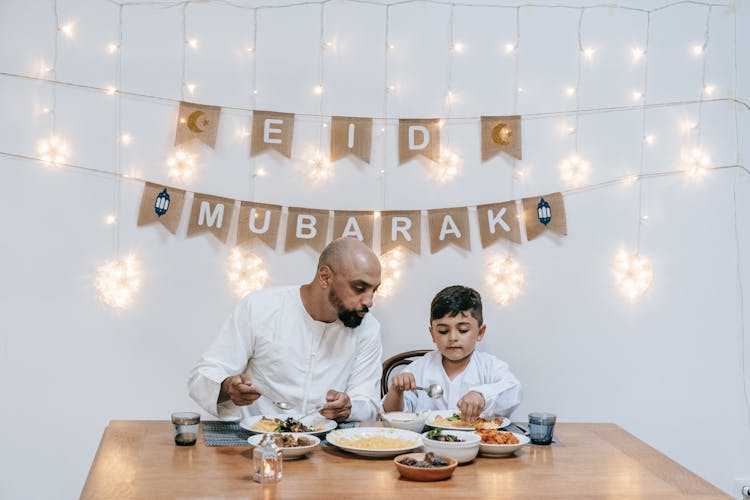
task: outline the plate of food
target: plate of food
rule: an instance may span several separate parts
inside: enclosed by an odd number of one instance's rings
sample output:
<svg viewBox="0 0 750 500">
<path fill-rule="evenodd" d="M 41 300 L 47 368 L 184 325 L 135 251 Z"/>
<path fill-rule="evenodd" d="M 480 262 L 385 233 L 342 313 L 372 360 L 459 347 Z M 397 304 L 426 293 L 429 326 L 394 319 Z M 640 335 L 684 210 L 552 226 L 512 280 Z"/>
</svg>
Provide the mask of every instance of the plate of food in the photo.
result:
<svg viewBox="0 0 750 500">
<path fill-rule="evenodd" d="M 412 431 L 395 428 L 367 427 L 358 427 L 337 430 L 330 432 L 326 438 L 328 443 L 345 451 L 364 456 L 373 457 L 387 457 L 399 455 L 421 447 L 423 443 L 421 435 Z"/>
<path fill-rule="evenodd" d="M 302 433 L 273 433 L 271 435 L 275 443 L 282 452 L 283 459 L 292 459 L 299 458 L 314 450 L 320 443 L 320 439 L 313 435 Z M 248 443 L 254 446 L 258 446 L 265 434 L 255 434 L 247 438 Z"/>
<path fill-rule="evenodd" d="M 495 429 L 507 427 L 511 423 L 510 419 L 503 417 L 498 417 L 493 419 L 489 419 L 481 417 L 472 422 L 468 422 L 462 419 L 460 413 L 455 410 L 438 410 L 429 412 L 426 422 L 426 425 L 436 428 L 458 430 L 473 431 L 478 428 L 483 429 Z"/>
<path fill-rule="evenodd" d="M 314 435 L 323 434 L 337 427 L 337 422 L 327 419 L 317 415 L 312 415 L 298 420 L 294 417 L 284 414 L 277 414 L 275 415 L 258 415 L 245 418 L 240 423 L 241 427 L 253 433 L 274 433 L 285 432 L 310 434 Z"/>
<path fill-rule="evenodd" d="M 501 456 L 508 456 L 514 453 L 530 442 L 529 437 L 522 434 L 502 431 L 494 429 L 478 429 L 474 432 L 481 437 L 479 453 L 484 456 L 496 457 Z"/>
</svg>

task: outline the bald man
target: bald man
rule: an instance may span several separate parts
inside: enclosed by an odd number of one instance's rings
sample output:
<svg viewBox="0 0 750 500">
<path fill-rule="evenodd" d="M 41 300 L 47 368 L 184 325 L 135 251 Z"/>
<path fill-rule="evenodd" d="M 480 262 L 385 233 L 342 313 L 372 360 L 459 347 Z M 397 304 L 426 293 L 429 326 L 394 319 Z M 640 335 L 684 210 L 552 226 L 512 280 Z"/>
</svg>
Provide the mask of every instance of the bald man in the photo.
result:
<svg viewBox="0 0 750 500">
<path fill-rule="evenodd" d="M 224 324 L 218 336 L 191 371 L 188 382 L 190 396 L 208 412 L 222 419 L 242 417 L 242 413 L 253 415 L 269 415 L 283 413 L 273 402 L 286 402 L 294 407 L 287 412 L 290 416 L 309 412 L 319 407 L 322 416 L 339 421 L 375 419 L 375 409 L 370 401 L 378 401 L 382 351 L 379 322 L 368 312 L 373 304 L 373 296 L 380 283 L 381 268 L 377 256 L 365 245 L 355 238 L 340 238 L 329 244 L 320 255 L 316 273 L 312 281 L 304 285 L 271 288 L 247 295 Z"/>
</svg>

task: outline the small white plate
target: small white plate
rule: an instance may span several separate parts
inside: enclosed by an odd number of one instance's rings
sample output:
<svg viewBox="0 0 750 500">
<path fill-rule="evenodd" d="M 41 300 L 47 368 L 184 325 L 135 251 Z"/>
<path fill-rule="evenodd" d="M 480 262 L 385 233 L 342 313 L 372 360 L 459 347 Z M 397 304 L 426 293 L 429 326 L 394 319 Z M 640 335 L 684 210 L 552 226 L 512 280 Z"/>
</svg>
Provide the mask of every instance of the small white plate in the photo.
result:
<svg viewBox="0 0 750 500">
<path fill-rule="evenodd" d="M 292 459 L 299 458 L 314 450 L 320 443 L 320 439 L 313 435 L 306 433 L 277 433 L 281 435 L 288 435 L 298 439 L 299 437 L 312 441 L 312 444 L 303 446 L 287 447 L 278 447 L 282 452 L 282 457 L 285 459 Z M 247 438 L 248 443 L 254 446 L 258 445 L 265 434 L 256 434 Z"/>
<path fill-rule="evenodd" d="M 458 427 L 440 424 L 435 422 L 436 416 L 441 416 L 446 419 L 455 413 L 459 413 L 458 410 L 433 410 L 435 411 L 430 411 L 427 417 L 426 424 L 431 427 L 451 430 L 474 431 L 474 427 Z M 502 416 L 502 421 L 500 424 L 486 427 L 487 428 L 494 429 L 507 427 L 512 422 L 507 418 Z"/>
<path fill-rule="evenodd" d="M 322 435 L 336 428 L 337 424 L 335 421 L 327 419 L 319 415 L 311 415 L 300 420 L 300 422 L 309 427 L 314 427 L 319 428 L 314 431 L 303 433 L 301 434 Z M 278 418 L 282 420 L 285 420 L 290 417 L 294 417 L 294 415 L 284 414 L 274 414 L 270 415 L 257 415 L 244 418 L 240 423 L 241 427 L 253 433 L 262 434 L 263 432 L 252 428 L 252 426 L 258 422 L 264 417 L 268 419 Z"/>
<path fill-rule="evenodd" d="M 326 438 L 328 443 L 346 451 L 363 456 L 374 457 L 386 457 L 399 455 L 421 447 L 423 443 L 421 435 L 415 432 L 402 429 L 392 428 L 368 427 L 340 429 L 329 433 Z M 342 440 L 350 440 L 369 437 L 377 437 L 379 436 L 405 440 L 410 444 L 401 447 L 377 449 L 373 448 L 366 448 L 348 445 L 343 443 Z"/>
<path fill-rule="evenodd" d="M 529 444 L 530 438 L 522 434 L 513 433 L 518 439 L 520 443 L 514 444 L 490 444 L 480 443 L 479 453 L 483 456 L 493 457 L 508 456 L 512 454 Z"/>
</svg>

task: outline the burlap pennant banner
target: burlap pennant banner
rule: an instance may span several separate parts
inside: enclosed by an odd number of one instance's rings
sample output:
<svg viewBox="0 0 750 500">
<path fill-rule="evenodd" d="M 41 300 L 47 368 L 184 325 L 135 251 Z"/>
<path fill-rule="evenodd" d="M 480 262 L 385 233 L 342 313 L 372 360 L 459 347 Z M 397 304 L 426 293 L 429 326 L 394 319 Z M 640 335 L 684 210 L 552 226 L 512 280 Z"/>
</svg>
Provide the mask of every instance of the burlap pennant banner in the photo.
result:
<svg viewBox="0 0 750 500">
<path fill-rule="evenodd" d="M 506 116 L 502 117 L 488 116 L 481 116 L 481 146 L 482 162 L 487 161 L 502 152 L 504 152 L 520 160 L 522 156 L 521 116 Z"/>
<path fill-rule="evenodd" d="M 318 252 L 322 251 L 326 244 L 329 221 L 329 211 L 325 210 L 294 207 L 289 207 L 286 231 L 285 250 L 289 251 L 305 245 L 309 246 Z"/>
<path fill-rule="evenodd" d="M 372 118 L 361 118 L 333 116 L 331 126 L 330 153 L 330 161 L 333 162 L 350 154 L 369 164 L 371 156 L 372 132 Z"/>
<path fill-rule="evenodd" d="M 255 156 L 269 149 L 277 151 L 288 158 L 291 158 L 291 148 L 293 136 L 294 124 L 294 114 L 268 111 L 261 111 L 255 110 L 253 114 L 251 141 L 251 156 Z"/>
<path fill-rule="evenodd" d="M 381 215 L 381 248 L 380 253 L 384 254 L 393 249 L 400 246 L 418 255 L 421 253 L 421 210 L 414 210 L 412 211 L 384 211 Z"/>
<path fill-rule="evenodd" d="M 440 159 L 440 119 L 399 119 L 399 164 L 402 164 L 417 156 L 422 155 L 436 162 Z"/>
<path fill-rule="evenodd" d="M 456 208 L 428 210 L 428 224 L 430 236 L 430 245 L 431 253 L 435 253 L 451 243 L 466 250 L 470 250 L 470 237 L 469 232 L 468 207 L 458 207 Z"/>
<path fill-rule="evenodd" d="M 215 148 L 216 140 L 220 117 L 221 107 L 190 103 L 188 102 L 180 102 L 175 137 L 175 145 L 179 145 L 194 139 L 200 140 L 212 148 Z"/>
<path fill-rule="evenodd" d="M 209 232 L 222 242 L 226 242 L 227 237 L 234 209 L 235 200 L 226 198 L 203 194 L 195 193 L 188 225 L 187 236 Z"/>
<path fill-rule="evenodd" d="M 160 223 L 169 230 L 172 234 L 176 234 L 177 229 L 180 221 L 185 199 L 185 191 L 161 185 L 146 182 L 144 186 L 137 223 L 138 226 L 143 226 L 155 223 Z"/>
<path fill-rule="evenodd" d="M 523 207 L 523 212 L 526 230 L 527 238 L 530 242 L 546 230 L 554 232 L 560 235 L 567 235 L 567 227 L 565 209 L 563 197 L 561 193 L 558 192 L 537 197 L 527 198 L 522 199 Z"/>
<path fill-rule="evenodd" d="M 365 243 L 368 247 L 372 247 L 374 219 L 374 215 L 372 211 L 334 211 L 334 218 L 333 238 L 346 237 L 354 237 Z"/>
<path fill-rule="evenodd" d="M 237 232 L 237 244 L 239 245 L 249 240 L 253 240 L 258 239 L 275 250 L 281 218 L 282 207 L 277 205 L 273 205 L 244 201 L 240 205 Z"/>
<path fill-rule="evenodd" d="M 477 212 L 482 248 L 486 248 L 500 238 L 506 239 L 521 244 L 521 236 L 520 227 L 515 200 L 507 202 L 479 205 L 477 207 Z"/>
</svg>

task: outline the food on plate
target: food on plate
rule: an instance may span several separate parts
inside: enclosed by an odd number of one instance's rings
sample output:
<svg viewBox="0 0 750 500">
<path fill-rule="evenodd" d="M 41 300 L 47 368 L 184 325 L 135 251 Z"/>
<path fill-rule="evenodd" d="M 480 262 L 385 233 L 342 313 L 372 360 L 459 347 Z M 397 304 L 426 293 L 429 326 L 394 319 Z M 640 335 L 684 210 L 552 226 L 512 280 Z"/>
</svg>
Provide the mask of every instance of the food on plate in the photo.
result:
<svg viewBox="0 0 750 500">
<path fill-rule="evenodd" d="M 325 430 L 325 426 L 308 426 L 297 420 L 291 417 L 284 420 L 277 418 L 270 419 L 266 417 L 262 417 L 259 421 L 250 426 L 251 429 L 257 431 L 266 433 L 271 432 L 316 432 Z"/>
<path fill-rule="evenodd" d="M 441 429 L 434 429 L 426 433 L 427 438 L 435 441 L 448 442 L 464 442 L 464 440 L 455 435 L 449 434 L 443 434 Z"/>
<path fill-rule="evenodd" d="M 519 444 L 519 439 L 511 432 L 499 431 L 495 429 L 476 429 L 475 433 L 481 436 L 481 444 L 498 444 L 502 445 Z"/>
<path fill-rule="evenodd" d="M 419 441 L 415 439 L 408 439 L 378 435 L 365 436 L 350 438 L 339 438 L 336 444 L 340 444 L 344 446 L 355 448 L 374 449 L 398 449 L 415 447 L 419 445 Z"/>
<path fill-rule="evenodd" d="M 401 464 L 414 467 L 425 468 L 444 467 L 449 465 L 445 460 L 438 456 L 435 456 L 433 452 L 427 452 L 425 455 L 423 460 L 419 460 L 412 457 L 408 457 L 400 461 Z"/>
<path fill-rule="evenodd" d="M 286 434 L 274 434 L 273 437 L 274 443 L 279 447 L 285 448 L 307 446 L 315 444 L 314 440 L 304 437 L 296 437 Z"/>
<path fill-rule="evenodd" d="M 454 413 L 448 417 L 444 417 L 440 415 L 437 415 L 434 420 L 434 424 L 444 427 L 449 427 L 460 428 L 473 427 L 476 429 L 494 429 L 503 423 L 501 418 L 496 418 L 490 421 L 483 418 L 478 418 L 471 422 L 462 420 L 460 413 Z"/>
</svg>

